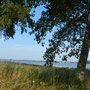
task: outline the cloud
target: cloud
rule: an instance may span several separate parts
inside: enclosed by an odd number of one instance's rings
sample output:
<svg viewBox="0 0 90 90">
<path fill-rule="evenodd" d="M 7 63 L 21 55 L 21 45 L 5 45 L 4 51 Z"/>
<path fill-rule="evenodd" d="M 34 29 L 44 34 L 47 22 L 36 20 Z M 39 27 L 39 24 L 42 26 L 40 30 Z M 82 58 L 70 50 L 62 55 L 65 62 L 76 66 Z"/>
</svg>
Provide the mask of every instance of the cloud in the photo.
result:
<svg viewBox="0 0 90 90">
<path fill-rule="evenodd" d="M 2 41 L 6 40 L 4 38 L 0 38 L 1 42 Z"/>
</svg>

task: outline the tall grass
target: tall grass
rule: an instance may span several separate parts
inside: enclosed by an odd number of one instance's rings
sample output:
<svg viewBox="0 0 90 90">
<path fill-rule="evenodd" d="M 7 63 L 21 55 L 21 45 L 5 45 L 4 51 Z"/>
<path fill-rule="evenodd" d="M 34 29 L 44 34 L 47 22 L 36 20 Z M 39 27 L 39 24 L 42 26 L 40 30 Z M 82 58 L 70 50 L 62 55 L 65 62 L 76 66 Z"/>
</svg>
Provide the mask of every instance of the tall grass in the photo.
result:
<svg viewBox="0 0 90 90">
<path fill-rule="evenodd" d="M 90 90 L 90 70 L 87 70 L 87 79 L 83 82 L 85 83 L 81 83 L 78 79 L 77 81 L 76 74 L 76 69 L 72 69 L 60 68 L 54 68 L 56 67 L 51 68 L 42 66 L 35 66 L 22 64 L 18 64 L 6 62 L 0 62 L 0 90 Z"/>
</svg>

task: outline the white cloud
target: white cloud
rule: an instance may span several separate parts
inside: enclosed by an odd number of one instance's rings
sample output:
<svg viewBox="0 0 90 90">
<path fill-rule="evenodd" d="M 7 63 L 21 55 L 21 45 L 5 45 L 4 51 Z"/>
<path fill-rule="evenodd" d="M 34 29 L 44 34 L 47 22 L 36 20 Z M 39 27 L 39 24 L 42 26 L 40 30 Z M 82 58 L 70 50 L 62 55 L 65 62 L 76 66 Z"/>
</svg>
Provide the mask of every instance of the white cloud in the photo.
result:
<svg viewBox="0 0 90 90">
<path fill-rule="evenodd" d="M 0 38 L 0 40 L 4 41 L 5 39 L 4 38 Z"/>
</svg>

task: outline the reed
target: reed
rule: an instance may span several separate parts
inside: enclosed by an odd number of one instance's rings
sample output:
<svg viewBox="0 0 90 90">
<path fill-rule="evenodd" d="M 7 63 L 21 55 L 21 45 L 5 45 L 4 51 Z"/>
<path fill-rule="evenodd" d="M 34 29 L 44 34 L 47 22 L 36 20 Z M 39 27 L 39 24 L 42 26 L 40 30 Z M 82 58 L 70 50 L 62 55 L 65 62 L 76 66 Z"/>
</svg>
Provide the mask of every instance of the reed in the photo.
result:
<svg viewBox="0 0 90 90">
<path fill-rule="evenodd" d="M 0 90 L 90 90 L 90 70 L 88 70 L 86 71 L 86 75 L 87 79 L 82 83 L 76 78 L 76 69 L 60 68 L 59 68 L 51 67 L 53 68 L 41 66 L 35 66 L 31 65 L 21 64 L 6 62 L 0 62 Z"/>
</svg>

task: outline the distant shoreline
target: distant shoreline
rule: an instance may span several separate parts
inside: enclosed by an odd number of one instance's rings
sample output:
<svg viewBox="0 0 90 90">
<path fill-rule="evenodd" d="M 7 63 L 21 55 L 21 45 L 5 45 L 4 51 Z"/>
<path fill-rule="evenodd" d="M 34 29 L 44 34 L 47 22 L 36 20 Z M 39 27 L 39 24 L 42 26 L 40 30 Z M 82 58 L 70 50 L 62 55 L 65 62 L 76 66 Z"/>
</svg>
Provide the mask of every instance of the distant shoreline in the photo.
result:
<svg viewBox="0 0 90 90">
<path fill-rule="evenodd" d="M 13 59 L 0 59 L 0 61 L 11 61 L 9 62 L 18 61 L 30 61 L 35 62 L 33 61 L 38 62 L 46 62 L 43 60 L 32 60 L 20 59 L 22 60 L 16 59 L 17 60 Z M 66 61 L 55 61 L 52 63 L 68 63 L 77 64 L 78 62 Z M 90 64 L 90 61 L 87 61 L 87 64 Z"/>
<path fill-rule="evenodd" d="M 32 60 L 20 59 L 21 60 L 17 59 L 0 59 L 0 61 L 19 61 L 17 60 L 22 61 L 31 61 L 42 62 L 46 62 L 43 60 Z M 54 61 L 54 63 L 76 63 L 78 62 L 74 62 L 62 61 Z"/>
</svg>

